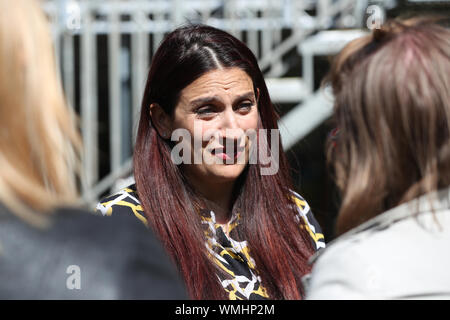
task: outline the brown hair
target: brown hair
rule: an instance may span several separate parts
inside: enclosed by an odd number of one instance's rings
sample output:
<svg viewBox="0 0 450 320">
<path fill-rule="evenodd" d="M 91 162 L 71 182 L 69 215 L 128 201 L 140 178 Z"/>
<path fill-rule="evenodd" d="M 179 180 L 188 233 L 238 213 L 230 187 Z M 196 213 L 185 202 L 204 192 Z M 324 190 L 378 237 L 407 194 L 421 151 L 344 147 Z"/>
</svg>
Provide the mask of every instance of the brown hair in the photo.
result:
<svg viewBox="0 0 450 320">
<path fill-rule="evenodd" d="M 334 118 L 339 131 L 334 148 L 329 148 L 328 159 L 334 168 L 337 184 L 342 193 L 342 202 L 337 221 L 337 233 L 340 234 L 389 209 L 424 194 L 448 186 L 450 182 L 450 31 L 439 24 L 436 18 L 414 18 L 406 20 L 393 20 L 368 35 L 353 41 L 346 46 L 335 59 L 327 79 L 332 86 L 335 97 Z"/>
<path fill-rule="evenodd" d="M 144 95 L 134 156 L 134 171 L 138 193 L 148 220 L 163 242 L 180 269 L 191 297 L 197 299 L 218 299 L 227 297 L 216 275 L 220 272 L 205 249 L 205 238 L 201 227 L 199 214 L 194 208 L 194 196 L 180 169 L 171 161 L 169 144 L 158 135 L 151 121 L 149 107 L 153 102 L 162 106 L 167 114 L 172 114 L 181 90 L 203 74 L 218 68 L 217 63 L 226 68 L 237 67 L 246 72 L 252 79 L 255 91 L 259 90 L 258 110 L 262 129 L 277 129 L 277 117 L 256 58 L 246 45 L 228 33 L 215 28 L 199 25 L 190 25 L 178 29 L 168 34 L 153 58 Z M 237 183 L 236 198 L 233 210 L 239 210 L 241 217 L 239 228 L 239 239 L 247 241 L 263 284 L 272 299 L 301 299 L 301 277 L 310 270 L 308 259 L 313 252 L 311 240 L 305 228 L 300 228 L 294 217 L 296 213 L 293 202 L 289 197 L 291 186 L 287 162 L 280 146 L 279 171 L 273 175 L 260 175 L 260 164 L 249 164 Z M 273 140 L 268 136 L 267 143 Z"/>
<path fill-rule="evenodd" d="M 78 151 L 80 147 L 80 140 L 70 112 L 66 105 L 56 68 L 50 32 L 46 17 L 35 0 L 0 0 L 0 181 L 0 201 L 11 208 L 13 212 L 29 223 L 42 226 L 46 215 L 39 213 L 48 212 L 56 206 L 69 203 L 76 199 L 76 180 L 73 173 L 78 164 Z"/>
</svg>

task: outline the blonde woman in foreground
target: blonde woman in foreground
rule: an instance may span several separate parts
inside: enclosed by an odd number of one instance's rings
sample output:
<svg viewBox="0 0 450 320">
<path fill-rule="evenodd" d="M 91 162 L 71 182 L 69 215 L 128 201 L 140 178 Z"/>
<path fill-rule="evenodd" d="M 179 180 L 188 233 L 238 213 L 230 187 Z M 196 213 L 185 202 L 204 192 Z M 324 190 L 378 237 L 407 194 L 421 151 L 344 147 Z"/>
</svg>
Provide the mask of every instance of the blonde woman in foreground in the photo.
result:
<svg viewBox="0 0 450 320">
<path fill-rule="evenodd" d="M 71 207 L 77 197 L 75 169 L 79 164 L 77 160 L 80 148 L 80 140 L 69 111 L 65 104 L 55 65 L 49 28 L 44 14 L 35 0 L 0 0 L 0 245 L 0 299 L 170 299 L 185 298 L 184 289 L 175 270 L 157 241 L 146 228 L 132 217 L 118 216 L 106 219 Z"/>
<path fill-rule="evenodd" d="M 371 34 L 348 44 L 334 61 L 329 78 L 335 97 L 335 120 L 338 131 L 328 158 L 334 166 L 337 183 L 342 193 L 342 203 L 337 220 L 337 231 L 340 237 L 330 243 L 317 260 L 313 269 L 308 299 L 450 299 L 450 66 L 450 31 L 436 20 L 417 18 L 403 21 L 392 21 Z"/>
</svg>

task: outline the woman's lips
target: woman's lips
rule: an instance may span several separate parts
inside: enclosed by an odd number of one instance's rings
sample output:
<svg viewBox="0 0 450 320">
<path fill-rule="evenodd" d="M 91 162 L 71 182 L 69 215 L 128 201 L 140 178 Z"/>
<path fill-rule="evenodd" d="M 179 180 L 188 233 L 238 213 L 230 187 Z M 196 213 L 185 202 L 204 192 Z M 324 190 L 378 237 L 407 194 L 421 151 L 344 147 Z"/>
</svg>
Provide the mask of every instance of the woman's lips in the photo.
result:
<svg viewBox="0 0 450 320">
<path fill-rule="evenodd" d="M 228 160 L 232 159 L 232 155 L 233 156 L 234 159 L 240 158 L 239 157 L 242 153 L 243 152 L 239 151 L 235 153 L 234 156 L 233 155 L 234 154 L 229 154 L 222 152 L 217 153 L 213 153 L 215 156 L 219 158 L 224 160 Z"/>
<path fill-rule="evenodd" d="M 233 150 L 235 152 L 229 152 L 231 153 L 226 152 L 226 150 L 221 148 L 215 149 L 214 148 L 211 152 L 214 156 L 219 158 L 223 160 L 229 160 L 234 159 L 234 160 L 238 159 L 244 150 L 243 146 L 238 148 Z"/>
</svg>

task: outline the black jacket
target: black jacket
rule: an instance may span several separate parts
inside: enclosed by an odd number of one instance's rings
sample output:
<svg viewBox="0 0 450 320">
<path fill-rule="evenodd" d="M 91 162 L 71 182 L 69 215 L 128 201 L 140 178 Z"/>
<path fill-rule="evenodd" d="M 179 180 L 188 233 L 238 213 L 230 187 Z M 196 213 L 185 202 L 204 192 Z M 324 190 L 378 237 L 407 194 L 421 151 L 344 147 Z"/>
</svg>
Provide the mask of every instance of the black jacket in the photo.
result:
<svg viewBox="0 0 450 320">
<path fill-rule="evenodd" d="M 59 209 L 53 217 L 51 227 L 44 230 L 37 229 L 23 222 L 8 211 L 5 207 L 0 205 L 0 299 L 187 299 L 184 287 L 174 267 L 152 232 L 133 216 L 124 216 L 103 217 L 75 209 Z"/>
</svg>

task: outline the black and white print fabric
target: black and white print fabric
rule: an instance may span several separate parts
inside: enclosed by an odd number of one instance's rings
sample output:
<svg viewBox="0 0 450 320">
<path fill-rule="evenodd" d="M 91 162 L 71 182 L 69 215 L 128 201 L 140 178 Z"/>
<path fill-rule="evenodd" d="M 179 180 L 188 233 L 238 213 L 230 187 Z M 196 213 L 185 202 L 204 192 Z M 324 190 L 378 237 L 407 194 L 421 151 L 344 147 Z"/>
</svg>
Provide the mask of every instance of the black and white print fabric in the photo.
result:
<svg viewBox="0 0 450 320">
<path fill-rule="evenodd" d="M 250 250 L 246 241 L 237 241 L 235 235 L 236 231 L 239 226 L 240 215 L 235 213 L 228 224 L 228 235 L 224 231 L 222 225 L 217 223 L 214 212 L 210 210 L 201 210 L 200 216 L 204 229 L 206 241 L 205 245 L 212 259 L 217 266 L 224 271 L 218 275 L 220 281 L 230 300 L 239 300 L 270 299 L 269 295 L 264 287 L 261 283 L 261 279 L 258 275 L 255 263 L 250 254 Z M 97 206 L 97 211 L 104 215 L 119 214 L 133 214 L 147 226 L 147 221 L 144 214 L 143 209 L 139 201 L 135 185 L 132 185 L 104 199 Z M 320 227 L 313 215 L 307 203 L 299 194 L 292 192 L 293 198 L 296 205 L 298 214 L 295 217 L 300 227 L 305 227 L 310 235 L 313 243 L 317 250 L 325 247 L 324 237 Z M 302 218 L 305 224 L 299 223 Z"/>
</svg>

